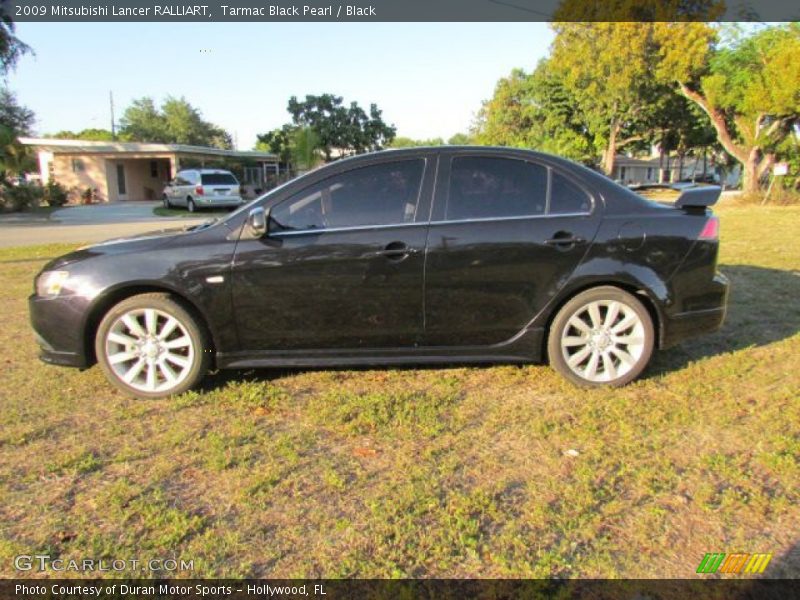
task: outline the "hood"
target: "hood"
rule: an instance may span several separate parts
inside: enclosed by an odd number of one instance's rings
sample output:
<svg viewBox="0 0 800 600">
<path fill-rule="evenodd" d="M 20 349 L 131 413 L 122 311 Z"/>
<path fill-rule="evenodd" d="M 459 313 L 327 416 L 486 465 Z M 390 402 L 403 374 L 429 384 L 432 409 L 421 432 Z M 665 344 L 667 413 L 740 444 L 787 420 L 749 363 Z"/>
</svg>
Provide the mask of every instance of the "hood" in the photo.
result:
<svg viewBox="0 0 800 600">
<path fill-rule="evenodd" d="M 150 250 L 171 242 L 189 233 L 207 228 L 213 223 L 207 222 L 197 225 L 171 228 L 153 231 L 119 238 L 115 238 L 94 244 L 82 247 L 74 251 L 54 259 L 46 264 L 42 270 L 55 270 L 74 263 L 101 256 L 105 256 Z"/>
</svg>

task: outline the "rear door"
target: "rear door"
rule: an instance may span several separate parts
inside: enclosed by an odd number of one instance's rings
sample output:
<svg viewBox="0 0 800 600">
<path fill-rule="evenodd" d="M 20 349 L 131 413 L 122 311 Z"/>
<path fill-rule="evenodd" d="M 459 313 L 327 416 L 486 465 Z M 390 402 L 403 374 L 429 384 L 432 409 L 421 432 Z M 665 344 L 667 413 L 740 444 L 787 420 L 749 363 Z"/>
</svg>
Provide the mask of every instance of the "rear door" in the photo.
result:
<svg viewBox="0 0 800 600">
<path fill-rule="evenodd" d="M 590 193 L 568 173 L 539 162 L 500 154 L 460 153 L 442 156 L 426 253 L 425 330 L 423 346 L 484 346 L 505 342 L 524 330 L 534 317 L 563 285 L 584 256 L 598 228 L 599 212 Z"/>
</svg>

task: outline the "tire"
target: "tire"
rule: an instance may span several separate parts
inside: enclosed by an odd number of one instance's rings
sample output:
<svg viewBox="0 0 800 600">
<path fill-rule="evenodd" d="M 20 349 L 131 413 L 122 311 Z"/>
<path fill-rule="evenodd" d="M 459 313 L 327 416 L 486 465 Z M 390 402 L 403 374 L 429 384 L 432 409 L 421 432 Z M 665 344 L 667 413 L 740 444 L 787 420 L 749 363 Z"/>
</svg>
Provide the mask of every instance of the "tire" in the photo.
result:
<svg viewBox="0 0 800 600">
<path fill-rule="evenodd" d="M 191 197 L 187 197 L 187 206 L 188 212 L 192 213 L 196 212 L 197 209 L 195 204 L 192 198 Z"/>
<path fill-rule="evenodd" d="M 162 197 L 162 201 L 164 208 L 169 209 L 171 208 L 171 204 L 167 195 L 165 193 Z"/>
<path fill-rule="evenodd" d="M 623 386 L 637 378 L 647 366 L 653 353 L 655 336 L 652 318 L 644 305 L 633 295 L 615 287 L 603 286 L 581 292 L 567 302 L 558 312 L 550 327 L 547 348 L 551 366 L 572 383 L 581 387 Z"/>
<path fill-rule="evenodd" d="M 211 360 L 211 345 L 204 326 L 180 304 L 166 294 L 149 293 L 134 296 L 122 301 L 109 310 L 100 323 L 95 340 L 95 352 L 101 368 L 110 382 L 124 393 L 141 398 L 159 398 L 182 393 L 196 386 L 206 376 Z"/>
</svg>

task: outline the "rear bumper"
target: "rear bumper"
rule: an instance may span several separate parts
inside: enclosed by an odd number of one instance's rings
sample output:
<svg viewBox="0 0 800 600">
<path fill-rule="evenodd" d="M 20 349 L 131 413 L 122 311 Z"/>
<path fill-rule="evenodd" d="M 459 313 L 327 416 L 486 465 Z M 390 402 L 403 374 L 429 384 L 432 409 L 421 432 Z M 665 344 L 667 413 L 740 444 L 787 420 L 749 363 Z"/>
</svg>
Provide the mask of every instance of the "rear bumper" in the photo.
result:
<svg viewBox="0 0 800 600">
<path fill-rule="evenodd" d="M 209 206 L 232 207 L 236 207 L 242 205 L 245 201 L 239 196 L 234 197 L 230 196 L 198 196 L 195 200 L 196 206 Z"/>
<path fill-rule="evenodd" d="M 708 287 L 698 299 L 702 297 L 702 302 L 697 302 L 703 307 L 697 309 L 666 316 L 664 320 L 661 335 L 661 348 L 667 348 L 678 344 L 687 339 L 718 330 L 723 324 L 727 310 L 727 304 L 730 284 L 728 278 L 718 272 Z"/>
</svg>

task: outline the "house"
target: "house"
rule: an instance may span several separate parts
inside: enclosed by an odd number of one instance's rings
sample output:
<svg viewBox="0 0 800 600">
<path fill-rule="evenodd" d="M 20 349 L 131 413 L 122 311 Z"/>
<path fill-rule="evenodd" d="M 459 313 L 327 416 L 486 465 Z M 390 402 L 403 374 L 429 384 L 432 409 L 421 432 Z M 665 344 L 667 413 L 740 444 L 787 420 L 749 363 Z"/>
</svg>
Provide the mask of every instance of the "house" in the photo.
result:
<svg viewBox="0 0 800 600">
<path fill-rule="evenodd" d="M 41 180 L 44 185 L 52 179 L 68 188 L 81 190 L 92 189 L 100 201 L 111 202 L 130 200 L 159 200 L 164 187 L 181 168 L 204 167 L 226 168 L 235 172 L 244 186 L 252 190 L 267 189 L 278 174 L 278 156 L 267 152 L 226 150 L 191 145 L 36 138 L 20 138 L 21 143 L 34 148 L 37 153 Z"/>
<path fill-rule="evenodd" d="M 632 185 L 686 181 L 707 180 L 716 182 L 726 187 L 733 187 L 738 184 L 740 175 L 738 166 L 732 169 L 724 169 L 710 161 L 705 161 L 701 158 L 686 157 L 682 161 L 675 157 L 664 157 L 654 156 L 647 158 L 638 158 L 622 155 L 618 155 L 615 160 L 612 179 L 626 185 Z"/>
</svg>

